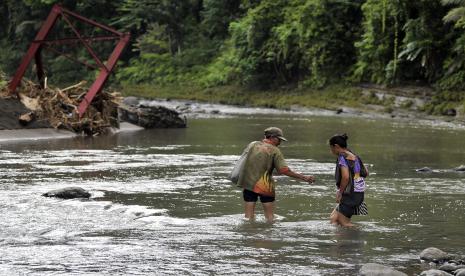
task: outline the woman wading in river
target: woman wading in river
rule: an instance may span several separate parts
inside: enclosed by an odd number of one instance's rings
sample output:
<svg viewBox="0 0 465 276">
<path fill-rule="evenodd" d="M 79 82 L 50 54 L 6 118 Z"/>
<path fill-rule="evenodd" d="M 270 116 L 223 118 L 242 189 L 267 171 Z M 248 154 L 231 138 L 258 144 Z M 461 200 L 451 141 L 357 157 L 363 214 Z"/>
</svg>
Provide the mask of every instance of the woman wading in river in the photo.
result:
<svg viewBox="0 0 465 276">
<path fill-rule="evenodd" d="M 359 157 L 347 148 L 347 143 L 348 137 L 345 133 L 341 135 L 336 135 L 330 138 L 329 142 L 331 153 L 337 156 L 335 177 L 337 189 L 336 196 L 336 201 L 338 204 L 331 214 L 330 219 L 331 223 L 334 224 L 344 226 L 353 226 L 351 219 L 352 215 L 364 215 L 368 213 L 364 201 L 364 193 L 366 188 L 365 179 L 368 175 L 368 171 Z"/>
</svg>

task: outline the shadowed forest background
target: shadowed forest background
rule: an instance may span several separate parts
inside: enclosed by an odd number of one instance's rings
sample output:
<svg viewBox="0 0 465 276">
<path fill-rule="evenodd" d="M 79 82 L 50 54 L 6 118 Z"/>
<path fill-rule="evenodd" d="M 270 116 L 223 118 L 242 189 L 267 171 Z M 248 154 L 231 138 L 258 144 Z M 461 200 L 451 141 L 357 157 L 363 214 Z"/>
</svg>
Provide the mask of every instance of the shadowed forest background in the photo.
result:
<svg viewBox="0 0 465 276">
<path fill-rule="evenodd" d="M 135 87 L 141 84 L 152 87 L 195 87 L 200 90 L 229 86 L 290 93 L 300 89 L 325 89 L 334 85 L 354 86 L 364 83 L 392 86 L 405 85 L 428 86 L 435 90 L 437 105 L 449 101 L 462 102 L 465 85 L 465 1 L 455 0 L 264 0 L 98 0 L 89 1 L 5 0 L 0 3 L 0 69 L 8 78 L 13 75 L 28 47 L 54 4 L 60 3 L 63 7 L 118 30 L 132 33 L 131 41 L 110 81 L 112 85 Z M 96 73 L 55 53 L 44 51 L 48 82 L 61 85 L 72 84 L 84 79 L 92 80 Z M 65 45 L 61 51 L 71 52 L 75 59 L 89 59 L 84 48 Z M 67 37 L 71 30 L 64 25 L 54 28 L 55 37 Z M 109 54 L 113 45 L 95 43 L 96 51 Z M 98 35 L 95 29 L 87 28 L 88 35 Z"/>
</svg>

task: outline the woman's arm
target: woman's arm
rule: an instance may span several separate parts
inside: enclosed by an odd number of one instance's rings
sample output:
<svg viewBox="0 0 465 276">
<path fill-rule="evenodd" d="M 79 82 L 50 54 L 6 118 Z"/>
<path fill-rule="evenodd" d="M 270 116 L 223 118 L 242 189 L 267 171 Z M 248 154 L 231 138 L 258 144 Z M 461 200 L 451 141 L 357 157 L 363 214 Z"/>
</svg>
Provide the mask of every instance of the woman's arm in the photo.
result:
<svg viewBox="0 0 465 276">
<path fill-rule="evenodd" d="M 362 163 L 366 173 L 366 176 L 364 177 L 368 177 L 369 176 L 369 172 L 366 166 L 364 166 L 366 165 Z"/>
</svg>

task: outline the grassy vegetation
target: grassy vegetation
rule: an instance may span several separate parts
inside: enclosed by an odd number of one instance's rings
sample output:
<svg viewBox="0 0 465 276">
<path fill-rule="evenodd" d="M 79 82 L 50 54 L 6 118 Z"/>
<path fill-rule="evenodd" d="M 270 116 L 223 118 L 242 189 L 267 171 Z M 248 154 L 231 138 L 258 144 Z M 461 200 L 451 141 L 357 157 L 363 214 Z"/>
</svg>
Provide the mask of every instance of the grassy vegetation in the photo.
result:
<svg viewBox="0 0 465 276">
<path fill-rule="evenodd" d="M 450 114 L 450 110 L 459 108 L 465 111 L 465 97 L 463 92 L 459 92 L 455 91 L 454 92 L 448 91 L 444 91 L 434 95 L 431 100 L 424 105 L 420 110 L 426 112 L 427 114 L 440 115 L 445 115 Z"/>
<path fill-rule="evenodd" d="M 288 109 L 293 106 L 324 108 L 324 109 L 335 110 L 343 106 L 358 108 L 362 108 L 367 104 L 374 104 L 388 106 L 392 104 L 392 99 L 388 98 L 383 100 L 378 99 L 374 94 L 364 94 L 361 88 L 341 85 L 335 85 L 322 89 L 294 89 L 272 90 L 263 91 L 256 89 L 245 88 L 240 86 L 224 86 L 209 88 L 203 88 L 191 86 L 173 86 L 127 86 L 122 89 L 124 95 L 148 98 L 181 99 L 224 104 L 234 105 Z"/>
<path fill-rule="evenodd" d="M 330 109 L 335 109 L 340 105 L 361 106 L 357 99 L 362 95 L 361 90 L 356 88 L 346 88 L 335 86 L 322 90 L 297 89 L 293 90 L 273 91 L 268 90 L 264 91 L 236 86 L 224 86 L 209 88 L 202 88 L 190 86 L 165 86 L 161 87 L 147 86 L 132 86 L 123 88 L 124 96 L 134 96 L 148 98 L 182 99 L 199 101 L 213 103 L 219 103 L 223 104 L 287 109 L 294 105 L 306 107 L 316 107 Z"/>
<path fill-rule="evenodd" d="M 294 106 L 319 108 L 332 110 L 336 110 L 342 107 L 342 106 L 356 108 L 361 110 L 366 109 L 366 105 L 377 105 L 382 107 L 382 112 L 389 113 L 393 112 L 396 108 L 407 109 L 411 109 L 414 101 L 410 100 L 405 101 L 396 107 L 394 96 L 378 97 L 374 91 L 367 90 L 354 86 L 340 84 L 330 86 L 324 89 L 297 88 L 293 89 L 271 90 L 264 91 L 259 89 L 246 88 L 242 86 L 221 86 L 209 88 L 203 88 L 195 86 L 184 85 L 152 86 L 147 85 L 133 86 L 126 86 L 122 88 L 123 96 L 133 96 L 145 98 L 177 99 L 198 101 L 203 102 L 256 107 L 264 107 L 284 109 L 288 109 Z M 446 115 L 449 109 L 465 109 L 465 98 L 461 92 L 438 92 L 424 105 L 419 107 L 418 110 L 427 114 L 436 115 Z"/>
</svg>

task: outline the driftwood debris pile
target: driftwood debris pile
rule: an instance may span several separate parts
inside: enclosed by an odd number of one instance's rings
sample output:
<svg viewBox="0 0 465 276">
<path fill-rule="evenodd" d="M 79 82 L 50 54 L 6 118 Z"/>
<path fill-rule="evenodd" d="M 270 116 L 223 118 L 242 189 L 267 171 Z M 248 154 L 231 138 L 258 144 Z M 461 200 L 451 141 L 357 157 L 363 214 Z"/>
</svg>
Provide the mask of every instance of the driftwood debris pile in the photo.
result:
<svg viewBox="0 0 465 276">
<path fill-rule="evenodd" d="M 103 134 L 108 131 L 109 127 L 119 127 L 118 114 L 118 106 L 122 99 L 119 93 L 115 92 L 111 93 L 104 91 L 97 94 L 81 118 L 79 118 L 77 108 L 88 90 L 84 81 L 63 89 L 47 87 L 43 90 L 36 84 L 27 80 L 23 80 L 17 91 L 17 95 L 10 95 L 8 89 L 4 86 L 0 88 L 0 98 L 16 97 L 32 112 L 18 118 L 23 123 L 27 123 L 28 117 L 31 120 L 35 119 L 48 120 L 51 125 L 56 128 L 65 129 L 84 134 L 93 136 Z"/>
</svg>

